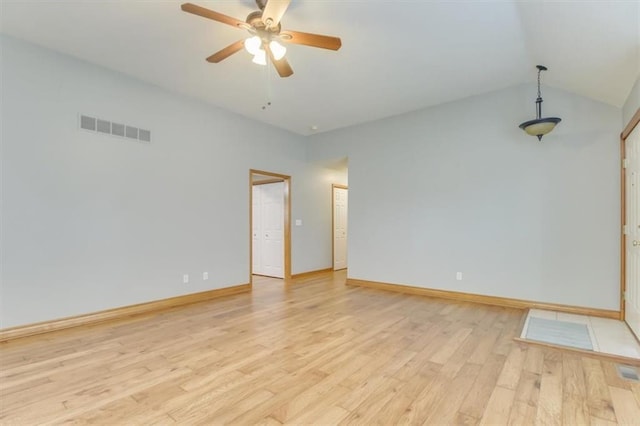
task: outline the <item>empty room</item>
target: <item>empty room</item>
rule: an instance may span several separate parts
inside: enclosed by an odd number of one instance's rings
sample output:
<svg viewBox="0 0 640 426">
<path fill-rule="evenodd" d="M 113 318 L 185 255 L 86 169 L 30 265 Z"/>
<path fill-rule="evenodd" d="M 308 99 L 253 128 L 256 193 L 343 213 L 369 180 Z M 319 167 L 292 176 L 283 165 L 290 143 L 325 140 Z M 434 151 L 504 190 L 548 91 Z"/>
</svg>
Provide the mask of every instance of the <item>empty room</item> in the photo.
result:
<svg viewBox="0 0 640 426">
<path fill-rule="evenodd" d="M 404 424 L 640 425 L 640 4 L 636 1 L 354 1 L 269 0 L 167 1 L 4 1 L 0 2 L 0 424 L 198 425 L 227 424 Z"/>
</svg>

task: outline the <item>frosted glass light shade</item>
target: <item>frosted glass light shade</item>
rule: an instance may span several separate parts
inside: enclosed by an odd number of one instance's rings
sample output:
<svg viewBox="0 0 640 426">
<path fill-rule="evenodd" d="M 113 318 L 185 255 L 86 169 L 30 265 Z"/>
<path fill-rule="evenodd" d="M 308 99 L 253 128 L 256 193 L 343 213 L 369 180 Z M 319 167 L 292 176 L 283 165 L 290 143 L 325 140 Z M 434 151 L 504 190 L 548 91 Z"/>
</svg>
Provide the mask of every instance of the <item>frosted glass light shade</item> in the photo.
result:
<svg viewBox="0 0 640 426">
<path fill-rule="evenodd" d="M 257 54 L 261 47 L 262 42 L 259 36 L 254 36 L 245 40 L 244 45 L 245 48 L 250 54 L 255 55 Z"/>
<path fill-rule="evenodd" d="M 524 130 L 528 134 L 533 136 L 537 136 L 540 141 L 542 136 L 552 131 L 555 127 L 562 119 L 555 117 L 550 117 L 548 118 L 543 118 L 532 120 L 522 123 L 519 127 Z"/>
<path fill-rule="evenodd" d="M 279 60 L 283 58 L 286 52 L 286 48 L 276 41 L 274 40 L 270 42 L 269 46 L 275 60 Z"/>
<path fill-rule="evenodd" d="M 265 50 L 261 49 L 259 49 L 254 56 L 252 62 L 261 65 L 266 65 L 266 54 Z"/>
</svg>

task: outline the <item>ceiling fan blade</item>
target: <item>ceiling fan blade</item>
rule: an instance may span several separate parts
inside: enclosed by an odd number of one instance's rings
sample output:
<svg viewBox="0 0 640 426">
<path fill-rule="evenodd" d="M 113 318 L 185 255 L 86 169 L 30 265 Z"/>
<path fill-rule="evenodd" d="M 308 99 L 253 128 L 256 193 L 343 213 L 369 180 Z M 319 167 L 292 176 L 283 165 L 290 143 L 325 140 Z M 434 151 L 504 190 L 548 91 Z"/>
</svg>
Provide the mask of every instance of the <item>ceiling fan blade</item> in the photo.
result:
<svg viewBox="0 0 640 426">
<path fill-rule="evenodd" d="M 266 52 L 277 71 L 280 77 L 284 78 L 292 75 L 293 71 L 288 61 L 284 57 L 279 60 L 275 60 L 272 52 L 267 43 L 264 47 Z"/>
<path fill-rule="evenodd" d="M 280 32 L 280 37 L 283 42 L 291 43 L 333 50 L 339 50 L 342 44 L 339 37 L 328 36 L 302 32 L 287 30 Z"/>
<path fill-rule="evenodd" d="M 292 0 L 268 0 L 265 6 L 262 16 L 262 22 L 269 27 L 277 27 L 282 17 L 286 11 L 291 1 Z"/>
<path fill-rule="evenodd" d="M 246 24 L 244 22 L 228 16 L 202 7 L 194 4 L 189 3 L 185 3 L 181 5 L 181 9 L 186 12 L 190 13 L 236 27 L 240 27 Z"/>
<path fill-rule="evenodd" d="M 244 46 L 244 40 L 240 40 L 226 47 L 210 56 L 206 60 L 212 63 L 217 63 L 225 59 L 235 53 L 241 50 Z"/>
<path fill-rule="evenodd" d="M 290 65 L 286 59 L 287 58 L 283 58 L 277 61 L 275 60 L 271 60 L 278 73 L 280 77 L 284 78 L 292 75 L 293 71 Z"/>
</svg>

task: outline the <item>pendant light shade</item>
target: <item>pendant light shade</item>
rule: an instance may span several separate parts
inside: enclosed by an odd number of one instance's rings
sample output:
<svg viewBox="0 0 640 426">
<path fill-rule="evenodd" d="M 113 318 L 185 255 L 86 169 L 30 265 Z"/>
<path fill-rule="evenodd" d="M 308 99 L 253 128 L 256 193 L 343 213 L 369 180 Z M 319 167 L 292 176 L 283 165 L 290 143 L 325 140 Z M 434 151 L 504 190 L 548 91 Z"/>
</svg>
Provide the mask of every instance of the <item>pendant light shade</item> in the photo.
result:
<svg viewBox="0 0 640 426">
<path fill-rule="evenodd" d="M 245 49 L 254 57 L 252 62 L 261 65 L 266 65 L 266 52 L 263 48 L 263 40 L 258 36 L 254 36 L 246 39 L 244 42 Z M 285 55 L 287 49 L 275 40 L 271 40 L 269 43 L 269 47 L 273 55 L 273 59 L 277 61 L 282 59 Z"/>
<path fill-rule="evenodd" d="M 541 72 L 548 69 L 542 65 L 537 65 L 538 73 L 538 96 L 535 102 L 536 104 L 536 119 L 523 122 L 519 127 L 524 130 L 527 134 L 538 137 L 538 140 L 541 140 L 543 136 L 552 131 L 561 120 L 559 117 L 550 117 L 542 118 L 542 108 L 541 106 L 543 101 L 541 96 L 540 79 Z"/>
<path fill-rule="evenodd" d="M 247 38 L 244 43 L 244 46 L 247 51 L 248 52 L 252 55 L 256 55 L 256 54 L 261 47 L 262 43 L 262 40 L 257 36 L 252 36 L 254 37 Z"/>
<path fill-rule="evenodd" d="M 261 49 L 259 49 L 254 56 L 252 62 L 257 64 L 260 65 L 265 65 L 267 64 L 266 59 L 266 54 L 265 50 Z"/>
<path fill-rule="evenodd" d="M 286 52 L 286 48 L 276 41 L 272 40 L 269 44 L 270 49 L 272 52 L 274 59 L 277 61 L 283 58 Z"/>
<path fill-rule="evenodd" d="M 557 123 L 562 119 L 553 117 L 554 118 L 541 118 L 524 122 L 520 126 L 526 133 L 533 136 L 538 136 L 540 140 L 542 136 L 545 135 L 553 130 Z"/>
</svg>

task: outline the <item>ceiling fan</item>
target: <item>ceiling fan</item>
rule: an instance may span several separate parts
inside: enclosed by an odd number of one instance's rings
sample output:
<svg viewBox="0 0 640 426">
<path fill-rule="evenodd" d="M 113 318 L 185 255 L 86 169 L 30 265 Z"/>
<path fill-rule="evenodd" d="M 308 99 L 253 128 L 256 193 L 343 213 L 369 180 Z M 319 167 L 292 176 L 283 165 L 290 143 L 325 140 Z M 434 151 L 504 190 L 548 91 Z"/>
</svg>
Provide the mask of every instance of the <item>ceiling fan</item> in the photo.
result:
<svg viewBox="0 0 640 426">
<path fill-rule="evenodd" d="M 244 40 L 240 40 L 228 46 L 205 59 L 209 62 L 216 64 L 244 48 L 255 57 L 252 62 L 265 65 L 268 57 L 281 77 L 287 77 L 293 74 L 293 70 L 284 56 L 287 49 L 278 42 L 291 43 L 333 50 L 338 50 L 341 46 L 341 40 L 337 37 L 328 36 L 281 29 L 280 21 L 292 0 L 255 0 L 260 10 L 250 13 L 245 22 L 191 3 L 182 4 L 181 8 L 183 11 L 249 31 L 252 36 Z"/>
</svg>

